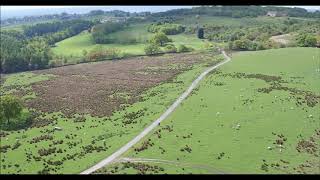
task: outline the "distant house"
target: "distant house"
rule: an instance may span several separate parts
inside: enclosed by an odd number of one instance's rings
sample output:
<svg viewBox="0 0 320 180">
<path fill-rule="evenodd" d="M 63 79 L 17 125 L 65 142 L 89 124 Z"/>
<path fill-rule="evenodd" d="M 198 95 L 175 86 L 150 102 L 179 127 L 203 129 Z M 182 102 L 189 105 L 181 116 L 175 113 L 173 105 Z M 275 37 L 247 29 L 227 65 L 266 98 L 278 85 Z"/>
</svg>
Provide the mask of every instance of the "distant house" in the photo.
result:
<svg viewBox="0 0 320 180">
<path fill-rule="evenodd" d="M 110 22 L 124 22 L 129 18 L 125 17 L 105 17 L 105 18 L 100 20 L 101 23 Z"/>
<path fill-rule="evenodd" d="M 276 11 L 270 11 L 268 12 L 267 12 L 266 16 L 272 17 L 276 17 L 277 13 Z"/>
<path fill-rule="evenodd" d="M 273 17 L 280 17 L 287 16 L 287 14 L 283 12 L 272 11 L 268 11 L 270 12 L 267 12 L 266 16 Z"/>
</svg>

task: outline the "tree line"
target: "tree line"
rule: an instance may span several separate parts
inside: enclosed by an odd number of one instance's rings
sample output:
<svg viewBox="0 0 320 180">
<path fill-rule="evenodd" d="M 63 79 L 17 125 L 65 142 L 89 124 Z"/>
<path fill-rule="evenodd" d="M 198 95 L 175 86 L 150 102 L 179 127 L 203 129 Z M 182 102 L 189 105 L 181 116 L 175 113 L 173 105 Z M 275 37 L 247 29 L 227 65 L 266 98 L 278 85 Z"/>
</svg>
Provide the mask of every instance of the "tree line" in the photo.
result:
<svg viewBox="0 0 320 180">
<path fill-rule="evenodd" d="M 175 35 L 181 33 L 183 33 L 185 30 L 185 26 L 180 25 L 182 24 L 165 23 L 157 22 L 159 23 L 149 25 L 147 28 L 148 32 L 154 33 L 158 32 L 162 32 L 167 35 Z"/>
<path fill-rule="evenodd" d="M 50 45 L 67 38 L 75 35 L 85 30 L 87 30 L 91 28 L 94 24 L 94 22 L 85 20 L 69 20 L 67 21 L 60 21 L 48 23 L 41 23 L 34 25 L 28 26 L 24 26 L 23 31 L 25 36 L 29 38 L 35 37 L 38 36 L 44 36 L 44 37 Z"/>
<path fill-rule="evenodd" d="M 8 73 L 45 68 L 48 64 L 49 60 L 51 59 L 52 53 L 48 44 L 45 39 L 37 37 L 29 39 L 25 36 L 19 32 L 15 31 L 9 32 L 5 31 L 1 31 L 1 54 L 0 59 L 1 69 L 0 67 L 1 73 Z"/>
<path fill-rule="evenodd" d="M 310 12 L 309 13 L 306 9 L 300 8 L 295 7 L 295 8 L 284 7 L 266 6 L 265 7 L 259 6 L 201 6 L 199 7 L 187 8 L 170 10 L 165 12 L 153 13 L 150 15 L 153 17 L 174 16 L 195 15 L 221 16 L 238 18 L 247 17 L 254 17 L 263 16 L 267 14 L 267 12 L 271 11 L 275 11 L 286 15 L 290 17 L 301 17 L 320 18 L 320 11 Z"/>
<path fill-rule="evenodd" d="M 83 31 L 91 28 L 96 22 L 84 20 L 68 20 L 66 21 L 61 21 L 46 23 L 42 23 L 33 25 L 25 26 L 24 27 L 22 32 L 16 31 L 11 31 L 1 30 L 1 54 L 0 59 L 1 69 L 0 67 L 1 73 L 9 73 L 30 70 L 40 69 L 47 68 L 50 60 L 54 57 L 49 47 L 57 42 L 75 35 Z"/>
<path fill-rule="evenodd" d="M 228 47 L 233 50 L 261 50 L 273 48 L 278 48 L 284 46 L 294 46 L 309 47 L 313 47 L 317 46 L 318 42 L 317 38 L 320 34 L 320 23 L 315 21 L 311 22 L 301 20 L 291 19 L 289 18 L 280 23 L 270 23 L 262 25 L 251 26 L 241 27 L 243 26 L 235 27 L 224 25 L 205 25 L 204 28 L 206 38 L 211 41 L 221 43 L 228 43 Z M 293 37 L 291 42 L 287 45 L 275 43 L 274 41 L 270 40 L 270 37 L 284 34 L 288 34 L 293 33 L 292 35 Z"/>
<path fill-rule="evenodd" d="M 125 22 L 105 22 L 107 23 L 99 24 L 98 24 L 93 27 L 91 32 L 93 40 L 96 44 L 103 44 L 112 43 L 115 41 L 112 37 L 108 36 L 111 33 L 122 30 L 129 25 Z"/>
</svg>

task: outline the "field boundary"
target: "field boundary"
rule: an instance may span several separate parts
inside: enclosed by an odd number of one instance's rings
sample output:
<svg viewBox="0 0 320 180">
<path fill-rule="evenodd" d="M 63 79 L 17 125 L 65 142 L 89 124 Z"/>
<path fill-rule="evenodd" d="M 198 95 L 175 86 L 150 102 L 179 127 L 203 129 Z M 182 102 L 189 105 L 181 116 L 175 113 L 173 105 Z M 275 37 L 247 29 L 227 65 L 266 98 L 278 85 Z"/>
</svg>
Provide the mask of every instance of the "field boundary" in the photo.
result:
<svg viewBox="0 0 320 180">
<path fill-rule="evenodd" d="M 225 58 L 225 60 L 209 68 L 203 72 L 194 80 L 186 91 L 180 96 L 179 96 L 173 104 L 156 120 L 139 134 L 126 144 L 123 146 L 118 150 L 108 157 L 104 159 L 95 165 L 87 169 L 80 173 L 81 174 L 89 174 L 109 164 L 119 157 L 142 139 L 151 131 L 156 127 L 174 111 L 180 104 L 192 91 L 207 74 L 213 70 L 221 66 L 230 61 L 231 61 L 231 59 L 226 53 L 224 50 L 220 50 Z"/>
</svg>

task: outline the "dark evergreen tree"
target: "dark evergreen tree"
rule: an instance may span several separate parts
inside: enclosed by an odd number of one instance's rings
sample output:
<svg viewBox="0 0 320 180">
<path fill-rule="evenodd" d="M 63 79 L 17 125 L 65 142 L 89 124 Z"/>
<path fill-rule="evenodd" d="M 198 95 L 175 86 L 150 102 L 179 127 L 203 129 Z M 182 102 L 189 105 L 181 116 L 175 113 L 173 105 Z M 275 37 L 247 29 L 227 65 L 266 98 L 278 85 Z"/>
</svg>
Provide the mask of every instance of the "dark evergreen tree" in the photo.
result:
<svg viewBox="0 0 320 180">
<path fill-rule="evenodd" d="M 204 39 L 204 29 L 203 28 L 199 28 L 197 33 L 197 37 L 200 39 Z"/>
</svg>

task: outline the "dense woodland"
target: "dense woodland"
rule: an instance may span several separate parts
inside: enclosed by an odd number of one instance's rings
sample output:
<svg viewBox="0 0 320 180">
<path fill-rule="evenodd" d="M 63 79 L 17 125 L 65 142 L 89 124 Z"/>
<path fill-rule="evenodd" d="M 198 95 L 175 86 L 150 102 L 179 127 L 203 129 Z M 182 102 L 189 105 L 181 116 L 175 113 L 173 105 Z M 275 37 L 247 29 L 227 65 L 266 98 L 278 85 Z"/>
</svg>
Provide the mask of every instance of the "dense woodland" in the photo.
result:
<svg viewBox="0 0 320 180">
<path fill-rule="evenodd" d="M 15 31 L 1 31 L 1 72 L 6 73 L 29 70 L 40 69 L 48 67 L 49 61 L 53 55 L 50 49 L 50 45 L 69 37 L 73 36 L 85 30 L 90 28 L 94 23 L 90 21 L 78 20 L 69 20 L 71 21 L 66 21 L 47 23 L 43 23 L 24 27 L 23 32 Z"/>
<path fill-rule="evenodd" d="M 320 11 L 313 12 L 309 12 L 305 9 L 301 8 L 276 7 L 270 6 L 264 7 L 258 6 L 202 6 L 200 7 L 196 7 L 189 9 L 188 8 L 171 10 L 164 12 L 154 13 L 150 16 L 156 17 L 167 16 L 172 16 L 195 15 L 200 15 L 219 16 L 223 16 L 236 18 L 247 17 L 254 17 L 263 16 L 267 14 L 267 12 L 272 11 L 276 11 L 280 13 L 278 14 L 284 14 L 290 17 L 301 17 L 320 18 Z"/>
<path fill-rule="evenodd" d="M 279 23 L 267 24 L 259 26 L 245 27 L 234 28 L 229 26 L 223 26 L 207 25 L 204 27 L 207 38 L 211 41 L 220 43 L 221 42 L 228 43 L 230 49 L 237 50 L 261 50 L 273 48 L 279 48 L 280 45 L 275 43 L 269 39 L 274 36 L 291 33 L 295 33 L 294 37 L 298 41 L 293 41 L 287 46 L 294 46 L 313 47 L 317 45 L 317 38 L 319 38 L 320 28 L 320 23 L 310 22 L 303 22 L 288 18 L 284 23 Z M 307 36 L 311 41 L 302 41 L 300 37 L 303 36 Z"/>
</svg>

